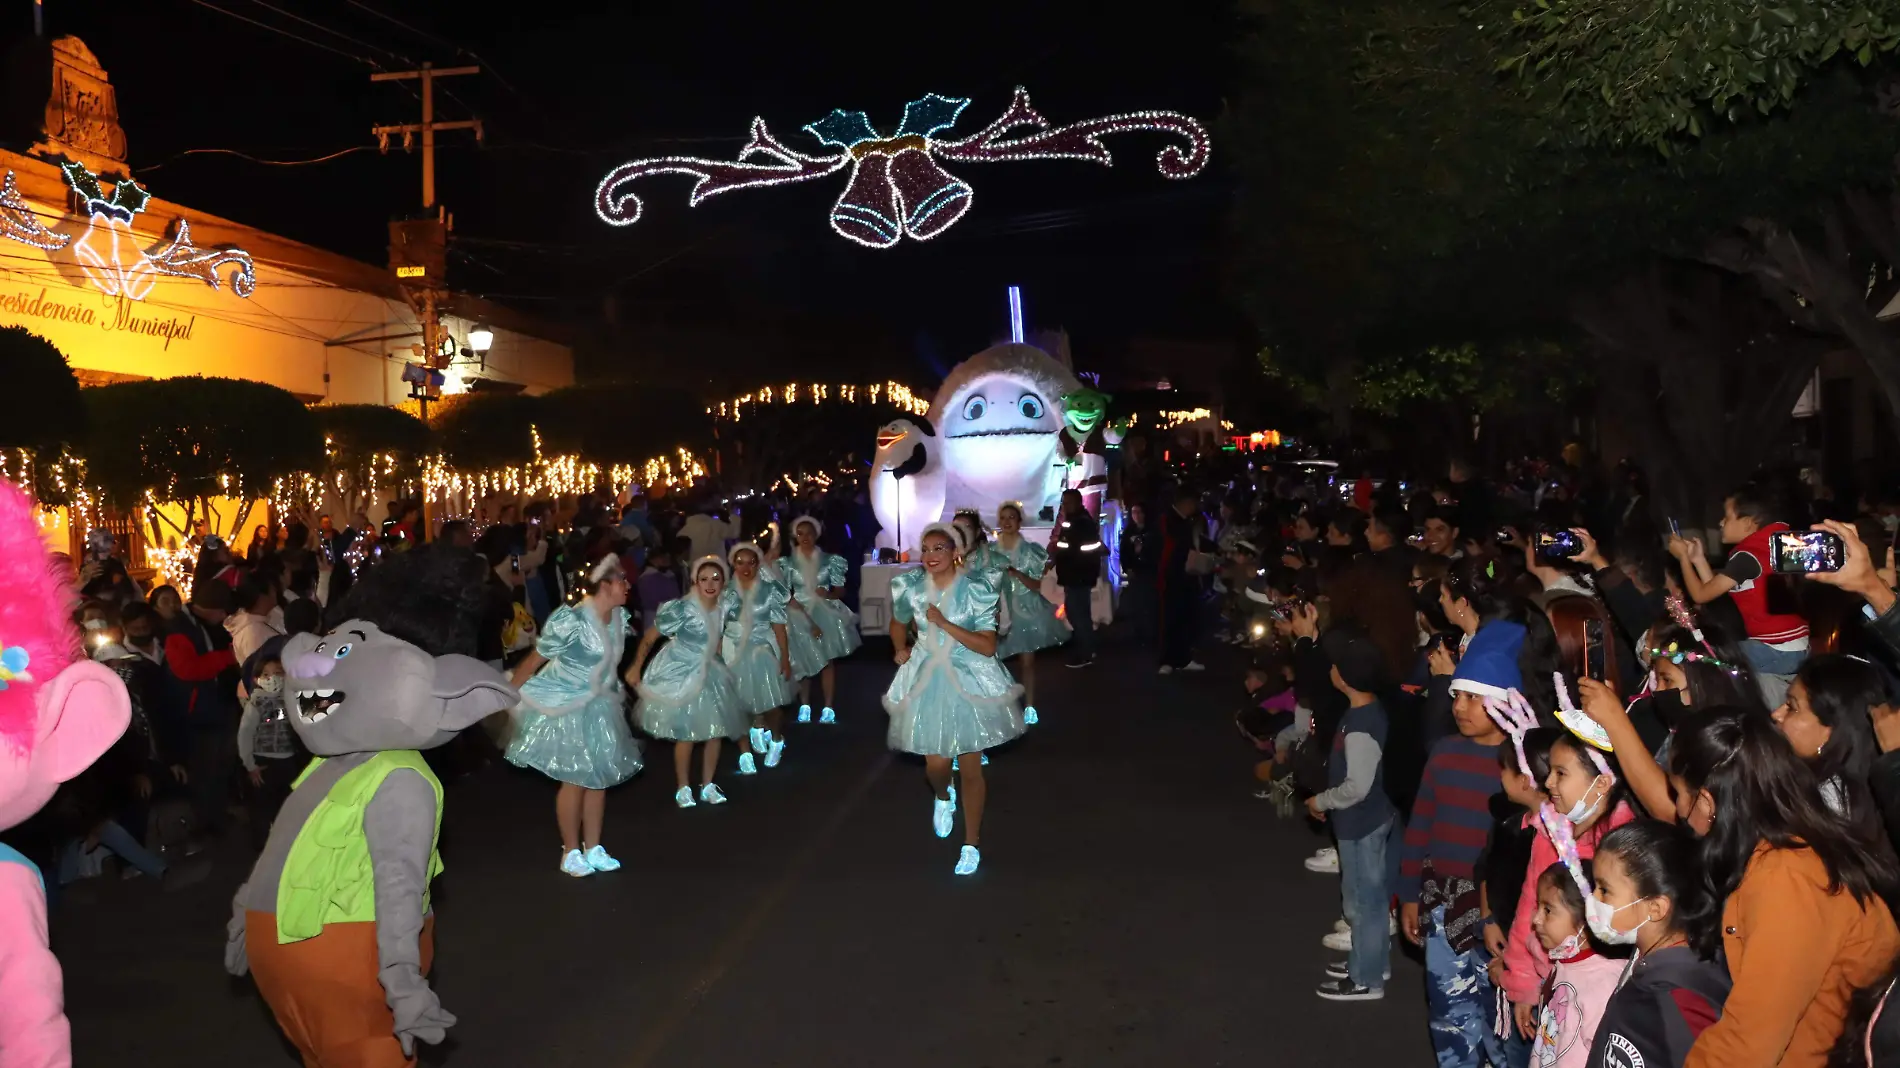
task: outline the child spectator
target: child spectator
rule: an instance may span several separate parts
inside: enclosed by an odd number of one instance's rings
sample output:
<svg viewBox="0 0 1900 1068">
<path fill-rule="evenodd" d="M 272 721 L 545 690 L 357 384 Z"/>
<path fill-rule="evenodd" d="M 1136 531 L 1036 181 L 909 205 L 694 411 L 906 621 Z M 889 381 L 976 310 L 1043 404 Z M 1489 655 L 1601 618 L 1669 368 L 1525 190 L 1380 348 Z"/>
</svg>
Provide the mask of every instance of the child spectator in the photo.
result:
<svg viewBox="0 0 1900 1068">
<path fill-rule="evenodd" d="M 1625 961 L 1597 955 L 1585 931 L 1585 897 L 1574 876 L 1561 861 L 1546 868 L 1535 880 L 1538 894 L 1532 925 L 1540 943 L 1554 966 L 1544 986 L 1531 1063 L 1543 1068 L 1582 1068 L 1586 1065 L 1600 1021 L 1624 969 Z"/>
<path fill-rule="evenodd" d="M 1337 839 L 1344 916 L 1353 933 L 1346 978 L 1333 978 L 1316 989 L 1319 997 L 1333 1002 L 1383 999 L 1383 985 L 1389 970 L 1389 849 L 1396 813 L 1383 787 L 1382 756 L 1387 730 L 1387 714 L 1377 695 L 1391 687 L 1383 653 L 1363 632 L 1352 626 L 1338 626 L 1325 633 L 1321 644 L 1331 663 L 1332 684 L 1347 699 L 1348 707 L 1334 734 L 1333 751 L 1328 764 L 1329 788 L 1308 799 L 1307 810 L 1314 819 L 1331 822 Z"/>
<path fill-rule="evenodd" d="M 1489 803 L 1498 786 L 1498 750 L 1506 736 L 1485 710 L 1484 695 L 1502 696 L 1522 685 L 1517 659 L 1525 637 L 1523 626 L 1498 620 L 1476 633 L 1454 673 L 1452 715 L 1456 731 L 1433 745 L 1404 838 L 1399 886 L 1402 929 L 1409 940 L 1424 947 L 1431 1036 L 1439 1068 L 1474 1068 L 1487 1058 L 1493 1066 L 1507 1064 L 1503 1041 L 1492 1029 L 1494 998 L 1481 939 L 1482 899 L 1476 863 L 1484 848 L 1491 823 Z"/>
<path fill-rule="evenodd" d="M 262 850 L 270 827 L 304 761 L 287 714 L 284 692 L 285 679 L 280 657 L 286 639 L 279 637 L 268 640 L 247 665 L 244 683 L 247 696 L 237 729 L 237 753 L 250 781 L 250 828 L 254 846 Z"/>
<path fill-rule="evenodd" d="M 1771 604 L 1771 544 L 1774 534 L 1790 529 L 1785 523 L 1775 522 L 1764 497 L 1747 489 L 1734 492 L 1725 501 L 1721 530 L 1724 544 L 1734 547 L 1721 573 L 1712 573 L 1700 539 L 1671 536 L 1668 550 L 1681 561 L 1685 588 L 1696 604 L 1705 604 L 1727 594 L 1742 616 L 1746 635 L 1741 652 L 1760 680 L 1765 704 L 1771 709 L 1780 706 L 1787 686 L 1809 650 L 1809 631 L 1804 617 Z"/>
<path fill-rule="evenodd" d="M 1585 743 L 1565 732 L 1554 738 L 1549 751 L 1550 772 L 1545 784 L 1552 808 L 1566 824 L 1580 859 L 1589 862 L 1602 835 L 1636 817 L 1627 799 L 1628 788 L 1619 777 L 1596 763 Z M 1499 984 L 1510 999 L 1521 1034 L 1533 1036 L 1542 986 L 1553 970 L 1549 956 L 1533 943 L 1529 909 L 1521 907 L 1507 939 L 1504 973 Z M 1552 864 L 1561 861 L 1560 850 L 1540 821 L 1536 821 L 1538 832 L 1533 842 L 1529 873 L 1520 900 L 1527 903 L 1537 899 L 1536 878 Z"/>
<path fill-rule="evenodd" d="M 1526 732 L 1522 741 L 1523 759 L 1531 766 L 1528 774 L 1519 767 L 1517 746 L 1499 746 L 1498 755 L 1502 792 L 1491 797 L 1492 826 L 1485 851 L 1479 863 L 1484 914 L 1482 940 L 1491 958 L 1486 973 L 1494 987 L 1500 985 L 1507 938 L 1520 908 L 1535 908 L 1535 902 L 1519 901 L 1530 863 L 1534 840 L 1538 833 L 1534 826 L 1536 814 L 1549 799 L 1542 785 L 1549 775 L 1548 753 L 1560 729 L 1539 726 Z M 1512 1065 L 1525 1064 L 1530 1053 L 1530 1043 L 1513 1026 L 1503 1040 Z"/>
<path fill-rule="evenodd" d="M 1593 863 L 1594 903 L 1586 903 L 1592 934 L 1602 943 L 1634 945 L 1637 957 L 1598 1021 L 1587 1064 L 1591 1068 L 1623 1068 L 1640 1064 L 1650 1068 L 1681 1068 L 1697 1036 L 1720 1016 L 1731 985 L 1727 968 L 1714 959 L 1717 947 L 1713 910 L 1699 874 L 1692 837 L 1681 829 L 1656 821 L 1637 821 L 1613 831 L 1602 840 Z"/>
</svg>

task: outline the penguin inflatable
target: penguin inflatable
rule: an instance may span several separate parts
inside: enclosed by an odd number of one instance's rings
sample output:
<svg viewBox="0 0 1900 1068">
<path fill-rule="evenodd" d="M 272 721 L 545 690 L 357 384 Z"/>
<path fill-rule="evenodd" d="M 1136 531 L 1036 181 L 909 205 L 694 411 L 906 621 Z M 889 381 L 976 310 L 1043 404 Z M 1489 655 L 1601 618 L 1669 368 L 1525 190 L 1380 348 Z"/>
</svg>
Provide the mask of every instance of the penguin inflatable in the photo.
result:
<svg viewBox="0 0 1900 1068">
<path fill-rule="evenodd" d="M 901 416 L 880 428 L 873 461 L 870 494 L 874 514 L 882 528 L 877 537 L 877 546 L 902 549 L 915 545 L 925 526 L 941 519 L 945 501 L 945 490 L 941 448 L 929 420 Z"/>
</svg>

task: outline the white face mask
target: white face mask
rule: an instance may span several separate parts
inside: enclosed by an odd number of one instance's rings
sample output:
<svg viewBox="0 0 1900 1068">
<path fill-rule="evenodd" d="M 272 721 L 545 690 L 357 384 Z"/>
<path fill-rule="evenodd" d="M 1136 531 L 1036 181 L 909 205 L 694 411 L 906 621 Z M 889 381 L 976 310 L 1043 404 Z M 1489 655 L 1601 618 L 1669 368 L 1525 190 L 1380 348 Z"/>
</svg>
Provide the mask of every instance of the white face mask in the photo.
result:
<svg viewBox="0 0 1900 1068">
<path fill-rule="evenodd" d="M 282 675 L 274 675 L 272 676 L 260 676 L 257 680 L 257 688 L 259 692 L 270 694 L 282 693 L 284 680 Z"/>
<path fill-rule="evenodd" d="M 1554 961 L 1567 961 L 1576 956 L 1582 950 L 1583 936 L 1582 932 L 1577 932 L 1566 939 L 1556 947 L 1548 951 L 1548 956 Z"/>
<path fill-rule="evenodd" d="M 1645 898 L 1630 902 L 1622 906 L 1613 907 L 1592 895 L 1585 899 L 1586 921 L 1592 935 L 1605 944 L 1614 945 L 1630 945 L 1636 943 L 1638 933 L 1649 921 L 1647 917 L 1635 927 L 1627 931 L 1619 930 L 1612 926 L 1613 918 L 1623 910 L 1649 899 Z"/>
<path fill-rule="evenodd" d="M 83 621 L 83 628 L 88 631 L 101 631 L 108 628 L 108 622 L 104 619 L 94 618 Z"/>
<path fill-rule="evenodd" d="M 1593 818 L 1602 805 L 1604 797 L 1600 797 L 1594 802 L 1588 802 L 1590 790 L 1594 790 L 1597 782 L 1593 781 L 1591 786 L 1581 798 L 1564 814 L 1566 819 L 1573 825 L 1579 825 Z"/>
</svg>

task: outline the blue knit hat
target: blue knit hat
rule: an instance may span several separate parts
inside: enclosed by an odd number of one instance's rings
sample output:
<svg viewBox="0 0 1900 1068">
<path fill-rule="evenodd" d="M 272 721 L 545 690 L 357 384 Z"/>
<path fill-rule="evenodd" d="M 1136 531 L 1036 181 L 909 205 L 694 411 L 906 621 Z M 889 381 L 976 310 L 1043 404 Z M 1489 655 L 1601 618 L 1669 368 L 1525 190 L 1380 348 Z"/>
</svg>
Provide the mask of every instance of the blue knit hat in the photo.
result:
<svg viewBox="0 0 1900 1068">
<path fill-rule="evenodd" d="M 1505 620 L 1495 620 L 1484 624 L 1472 637 L 1456 669 L 1450 687 L 1453 692 L 1462 690 L 1482 696 L 1503 699 L 1510 690 L 1522 690 L 1522 676 L 1518 660 L 1526 635 L 1525 625 Z"/>
</svg>

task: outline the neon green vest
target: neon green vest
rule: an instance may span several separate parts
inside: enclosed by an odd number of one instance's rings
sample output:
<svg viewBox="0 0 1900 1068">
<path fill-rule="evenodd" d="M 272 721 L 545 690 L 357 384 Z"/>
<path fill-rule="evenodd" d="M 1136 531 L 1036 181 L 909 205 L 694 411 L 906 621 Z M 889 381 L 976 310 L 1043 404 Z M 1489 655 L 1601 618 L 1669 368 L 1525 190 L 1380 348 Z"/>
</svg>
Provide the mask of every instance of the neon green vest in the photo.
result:
<svg viewBox="0 0 1900 1068">
<path fill-rule="evenodd" d="M 363 827 L 367 805 L 389 774 L 402 768 L 417 771 L 432 786 L 436 801 L 435 830 L 423 894 L 423 913 L 429 912 L 429 884 L 444 869 L 435 846 L 439 839 L 444 789 L 417 750 L 380 752 L 362 765 L 344 774 L 317 806 L 292 845 L 281 874 L 276 903 L 277 938 L 282 945 L 318 936 L 326 924 L 376 920 L 373 868 Z M 294 782 L 299 787 L 325 760 L 317 757 Z"/>
</svg>

